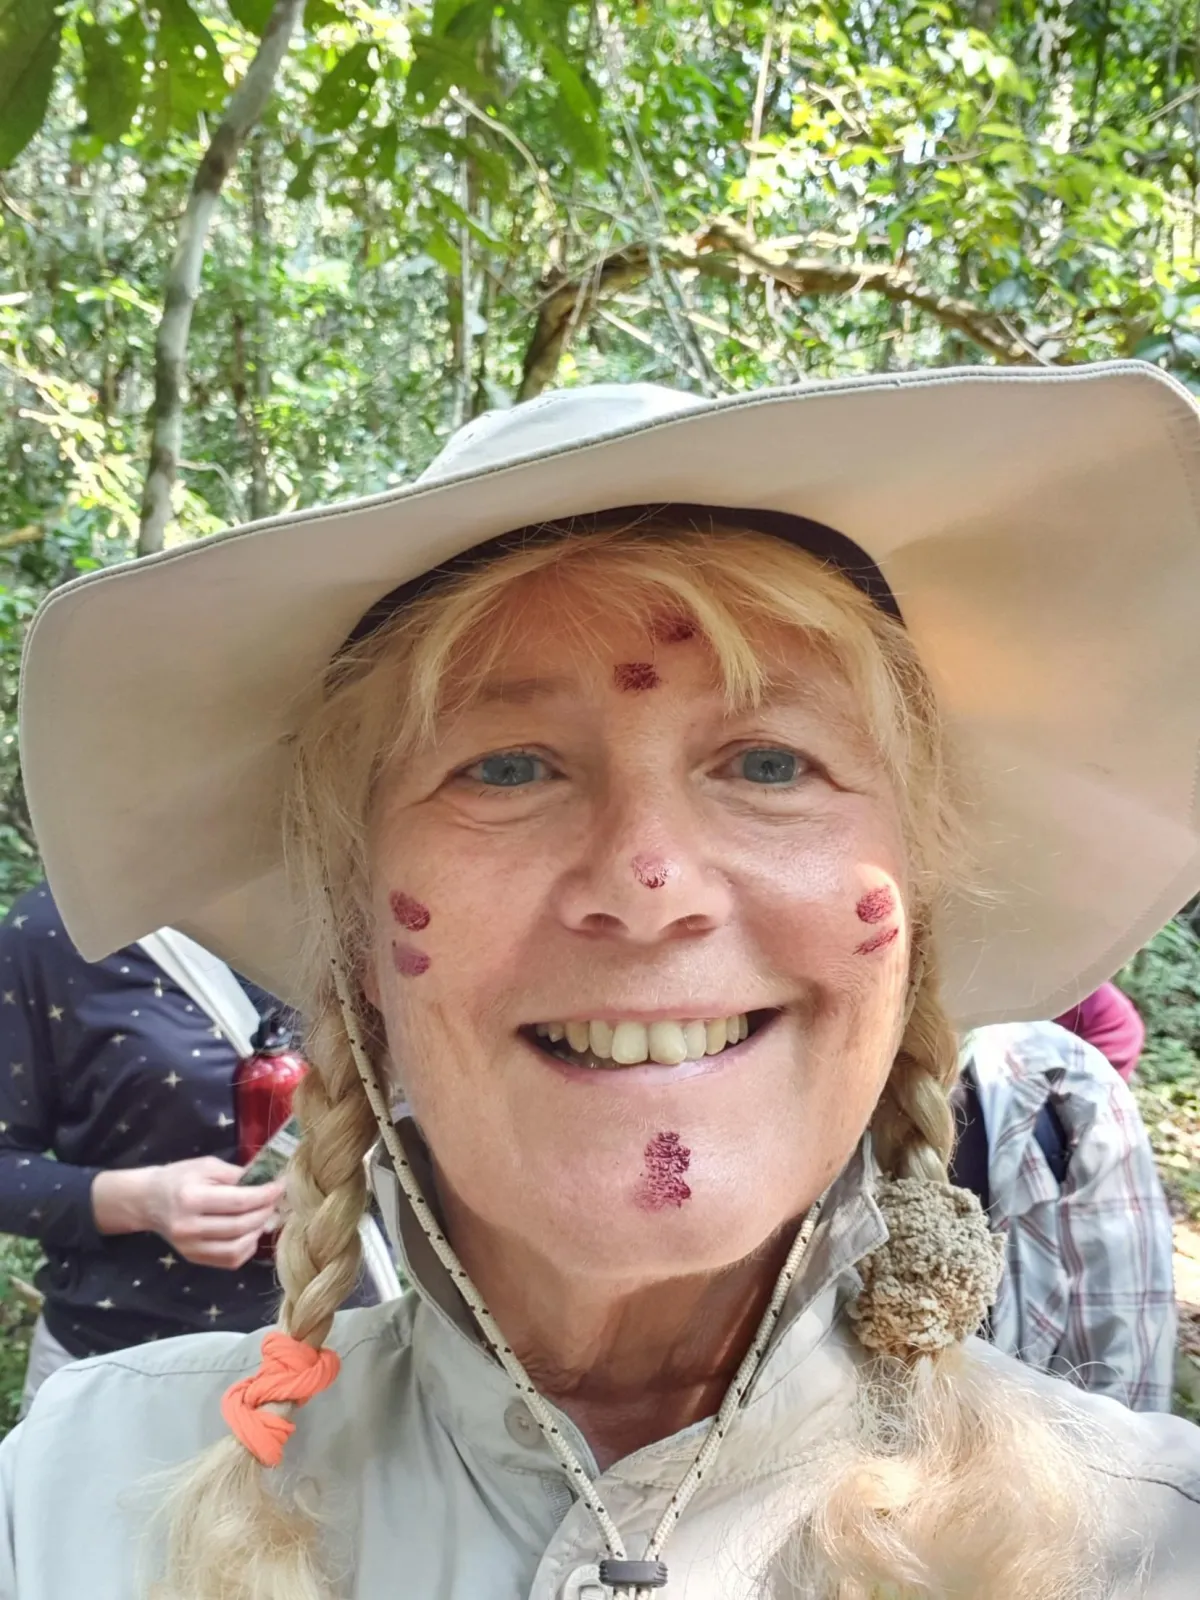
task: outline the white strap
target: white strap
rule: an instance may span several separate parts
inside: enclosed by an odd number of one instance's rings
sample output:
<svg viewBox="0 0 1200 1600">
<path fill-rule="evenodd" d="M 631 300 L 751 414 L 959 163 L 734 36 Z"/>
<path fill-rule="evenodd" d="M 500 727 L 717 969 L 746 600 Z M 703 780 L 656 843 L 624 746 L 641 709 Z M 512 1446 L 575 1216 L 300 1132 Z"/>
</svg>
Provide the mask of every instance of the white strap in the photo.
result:
<svg viewBox="0 0 1200 1600">
<path fill-rule="evenodd" d="M 219 1028 L 242 1060 L 253 1054 L 252 1038 L 262 1019 L 229 967 L 220 959 L 176 929 L 163 928 L 139 941 L 141 948 L 202 1009 Z M 368 1278 L 382 1304 L 397 1298 L 404 1293 L 387 1245 L 373 1219 L 365 1215 L 359 1226 L 364 1264 Z"/>
<path fill-rule="evenodd" d="M 216 956 L 176 929 L 162 928 L 138 941 L 141 948 L 212 1020 L 242 1060 L 253 1054 L 252 1039 L 261 1022 L 259 1014 L 229 967 Z"/>
</svg>

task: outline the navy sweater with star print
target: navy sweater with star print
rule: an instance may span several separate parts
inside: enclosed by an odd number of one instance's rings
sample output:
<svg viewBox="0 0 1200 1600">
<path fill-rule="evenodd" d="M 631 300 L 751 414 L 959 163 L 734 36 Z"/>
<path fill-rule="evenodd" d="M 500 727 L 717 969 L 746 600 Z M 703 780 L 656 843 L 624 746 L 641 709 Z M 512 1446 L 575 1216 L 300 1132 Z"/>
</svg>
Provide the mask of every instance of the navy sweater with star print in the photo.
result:
<svg viewBox="0 0 1200 1600">
<path fill-rule="evenodd" d="M 155 1233 L 103 1236 L 96 1230 L 89 1191 L 99 1169 L 151 1166 L 207 1154 L 234 1162 L 237 1148 L 233 1080 L 238 1057 L 204 1012 L 136 944 L 98 963 L 85 962 L 71 942 L 46 886 L 22 896 L 0 929 L 0 1231 L 39 1239 L 48 1260 L 38 1276 L 48 1329 L 77 1358 L 200 1329 L 252 1330 L 274 1321 L 280 1293 L 272 1264 L 252 1260 L 236 1272 L 187 1264 Z"/>
</svg>

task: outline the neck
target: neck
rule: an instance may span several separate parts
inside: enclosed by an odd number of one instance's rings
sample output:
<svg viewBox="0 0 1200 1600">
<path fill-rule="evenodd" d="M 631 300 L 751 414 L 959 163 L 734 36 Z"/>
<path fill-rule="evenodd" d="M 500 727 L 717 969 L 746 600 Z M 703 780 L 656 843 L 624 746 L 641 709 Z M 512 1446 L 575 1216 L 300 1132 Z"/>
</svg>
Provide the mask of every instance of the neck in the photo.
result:
<svg viewBox="0 0 1200 1600">
<path fill-rule="evenodd" d="M 751 1342 L 794 1238 L 794 1227 L 776 1236 L 751 1257 L 720 1271 L 647 1283 L 614 1284 L 564 1270 L 519 1239 L 490 1227 L 443 1191 L 442 1199 L 447 1229 L 463 1265 L 539 1391 L 571 1418 L 587 1438 L 601 1470 L 633 1451 L 715 1414 Z"/>
</svg>

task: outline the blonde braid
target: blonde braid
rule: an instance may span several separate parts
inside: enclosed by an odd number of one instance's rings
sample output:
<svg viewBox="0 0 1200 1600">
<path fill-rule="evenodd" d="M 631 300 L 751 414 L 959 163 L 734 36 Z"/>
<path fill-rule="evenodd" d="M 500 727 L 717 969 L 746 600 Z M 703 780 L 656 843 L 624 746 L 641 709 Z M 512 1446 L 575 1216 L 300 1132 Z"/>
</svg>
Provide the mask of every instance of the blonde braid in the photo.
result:
<svg viewBox="0 0 1200 1600">
<path fill-rule="evenodd" d="M 916 985 L 903 1038 L 872 1124 L 876 1153 L 883 1171 L 892 1178 L 910 1178 L 945 1183 L 954 1140 L 954 1120 L 949 1098 L 958 1073 L 958 1039 L 940 1000 L 937 962 L 928 933 L 918 929 L 913 940 Z"/>
<path fill-rule="evenodd" d="M 280 1323 L 290 1334 L 319 1349 L 330 1329 L 335 1312 L 356 1284 L 360 1261 L 358 1225 L 368 1201 L 363 1161 L 378 1132 L 361 1085 L 339 1009 L 334 1002 L 323 1009 L 310 1039 L 311 1068 L 295 1098 L 304 1134 L 289 1169 L 288 1193 L 291 1209 L 276 1256 L 285 1293 Z M 270 1475 L 238 1440 L 229 1436 L 207 1451 L 173 1490 L 162 1509 L 168 1531 L 162 1582 L 150 1588 L 154 1600 L 329 1600 L 318 1544 L 318 1521 L 309 1508 L 302 1509 L 271 1487 Z"/>
<path fill-rule="evenodd" d="M 285 1293 L 280 1323 L 291 1334 L 318 1348 L 327 1335 L 335 1312 L 356 1285 L 360 1264 L 359 1224 L 368 1203 L 364 1158 L 379 1134 L 358 1075 L 340 1011 L 334 998 L 313 1028 L 309 1049 L 314 1065 L 297 1092 L 295 1105 L 304 1133 L 289 1169 L 288 1193 L 293 1212 L 279 1241 L 278 1266 Z"/>
</svg>

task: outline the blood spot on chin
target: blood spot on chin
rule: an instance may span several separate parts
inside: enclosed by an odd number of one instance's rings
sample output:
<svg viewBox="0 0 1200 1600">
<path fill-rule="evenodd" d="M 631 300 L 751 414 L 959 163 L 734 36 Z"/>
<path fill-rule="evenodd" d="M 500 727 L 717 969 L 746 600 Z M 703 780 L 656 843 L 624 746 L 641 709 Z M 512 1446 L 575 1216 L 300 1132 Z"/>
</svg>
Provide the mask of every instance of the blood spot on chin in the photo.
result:
<svg viewBox="0 0 1200 1600">
<path fill-rule="evenodd" d="M 899 927 L 893 927 L 876 934 L 856 947 L 855 953 L 863 956 L 872 954 L 891 945 L 899 936 Z"/>
<path fill-rule="evenodd" d="M 856 904 L 856 914 L 859 920 L 868 924 L 874 924 L 882 921 L 891 915 L 895 907 L 895 899 L 892 889 L 886 885 L 882 885 L 863 895 Z"/>
<path fill-rule="evenodd" d="M 431 965 L 430 956 L 400 941 L 394 941 L 392 945 L 393 964 L 398 974 L 408 977 L 420 976 L 427 971 Z"/>
<path fill-rule="evenodd" d="M 654 620 L 651 625 L 651 636 L 655 643 L 666 645 L 683 643 L 695 638 L 698 630 L 694 621 L 684 613 L 668 613 Z"/>
<path fill-rule="evenodd" d="M 653 663 L 645 662 L 618 663 L 614 668 L 614 681 L 617 688 L 629 692 L 637 692 L 649 690 L 659 686 L 662 681 Z"/>
<path fill-rule="evenodd" d="M 390 895 L 389 902 L 393 917 L 399 925 L 411 931 L 421 931 L 429 925 L 431 918 L 430 910 L 415 898 L 397 890 Z"/>
<path fill-rule="evenodd" d="M 644 1152 L 644 1172 L 637 1191 L 637 1202 L 643 1210 L 659 1211 L 671 1206 L 678 1208 L 691 1198 L 692 1191 L 683 1176 L 690 1168 L 691 1150 L 683 1145 L 678 1132 L 664 1131 L 655 1135 L 646 1146 Z"/>
<path fill-rule="evenodd" d="M 677 869 L 673 863 L 652 857 L 639 855 L 633 859 L 631 864 L 634 877 L 641 885 L 650 889 L 658 889 L 663 887 L 677 875 Z"/>
</svg>

